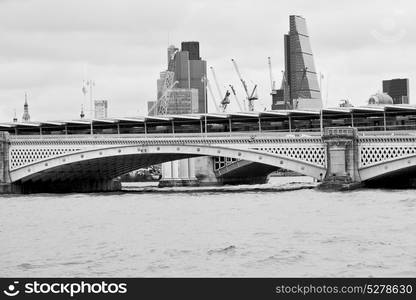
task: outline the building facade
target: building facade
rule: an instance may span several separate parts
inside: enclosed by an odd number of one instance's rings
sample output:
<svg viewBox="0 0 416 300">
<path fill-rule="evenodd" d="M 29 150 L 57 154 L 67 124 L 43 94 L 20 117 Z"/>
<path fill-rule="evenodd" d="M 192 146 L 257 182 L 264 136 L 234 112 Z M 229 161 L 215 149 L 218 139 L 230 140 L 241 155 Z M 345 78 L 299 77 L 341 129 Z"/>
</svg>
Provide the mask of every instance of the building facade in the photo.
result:
<svg viewBox="0 0 416 300">
<path fill-rule="evenodd" d="M 383 93 L 387 94 L 393 99 L 393 103 L 396 104 L 409 104 L 409 79 L 405 78 L 407 79 L 401 79 L 383 80 L 382 85 L 383 83 Z"/>
<path fill-rule="evenodd" d="M 313 109 L 318 109 L 322 108 L 322 104 L 321 93 L 311 47 L 305 19 L 301 16 L 291 15 L 289 18 L 289 33 L 284 35 L 284 56 L 285 66 L 281 89 L 272 94 L 273 103 L 272 104 L 272 109 L 300 109 L 304 108 Z M 283 102 L 281 98 L 283 94 Z"/>
<path fill-rule="evenodd" d="M 95 100 L 94 103 L 94 117 L 97 119 L 103 119 L 108 117 L 108 101 L 106 100 Z"/>
<path fill-rule="evenodd" d="M 189 55 L 189 60 L 201 60 L 200 54 L 199 51 L 199 42 L 194 41 L 191 41 L 187 42 L 182 42 L 181 45 L 181 51 L 187 51 Z"/>
<path fill-rule="evenodd" d="M 177 88 L 198 89 L 198 112 L 203 113 L 207 112 L 207 95 L 204 78 L 206 78 L 207 72 L 207 66 L 206 61 L 201 59 L 199 55 L 199 42 L 182 42 L 180 51 L 176 51 L 173 60 L 174 60 L 173 64 L 174 66 L 172 71 L 175 73 L 174 80 L 178 81 Z"/>
<path fill-rule="evenodd" d="M 167 96 L 170 100 L 168 104 L 167 111 L 168 114 L 181 114 L 198 113 L 198 89 L 187 89 L 175 88 L 167 90 Z"/>
</svg>

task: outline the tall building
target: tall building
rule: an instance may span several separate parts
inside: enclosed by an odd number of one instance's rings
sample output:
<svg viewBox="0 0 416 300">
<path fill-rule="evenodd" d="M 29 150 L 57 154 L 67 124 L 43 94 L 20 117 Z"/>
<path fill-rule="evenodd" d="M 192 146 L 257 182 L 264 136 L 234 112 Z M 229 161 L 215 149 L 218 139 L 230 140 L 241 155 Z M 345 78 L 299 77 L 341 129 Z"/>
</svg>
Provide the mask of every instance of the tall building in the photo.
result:
<svg viewBox="0 0 416 300">
<path fill-rule="evenodd" d="M 291 15 L 289 18 L 289 33 L 284 35 L 284 47 L 285 69 L 283 79 L 282 88 L 283 92 L 278 93 L 273 97 L 272 109 L 290 109 L 294 108 L 303 109 L 320 109 L 322 106 L 321 94 L 317 75 L 305 19 L 301 16 Z M 281 96 L 284 93 L 284 98 L 282 102 Z"/>
<path fill-rule="evenodd" d="M 157 99 L 161 99 L 166 89 L 166 81 L 173 83 L 177 82 L 172 90 L 179 89 L 180 91 L 170 93 L 170 95 L 174 96 L 179 99 L 192 97 L 192 101 L 175 101 L 169 104 L 169 111 L 183 111 L 183 107 L 179 109 L 174 109 L 171 105 L 182 103 L 189 103 L 190 106 L 195 100 L 198 101 L 197 105 L 193 104 L 188 108 L 186 113 L 203 113 L 207 111 L 207 95 L 204 78 L 206 78 L 206 61 L 200 59 L 199 52 L 199 42 L 182 42 L 181 46 L 181 50 L 172 45 L 167 48 L 167 56 L 168 68 L 160 73 L 157 82 Z M 151 109 L 156 104 L 152 103 L 148 103 L 148 111 L 150 115 L 156 113 Z M 196 99 L 193 91 L 188 91 L 189 96 L 184 96 L 184 89 L 192 90 L 194 89 L 198 92 Z M 195 106 L 198 109 L 195 111 Z M 170 77 L 172 73 L 173 78 Z"/>
<path fill-rule="evenodd" d="M 108 101 L 106 100 L 95 100 L 94 103 L 94 115 L 96 119 L 104 119 L 108 117 Z"/>
<path fill-rule="evenodd" d="M 25 92 L 25 99 L 24 108 L 24 112 L 22 118 L 22 122 L 30 122 L 30 117 L 28 105 L 27 99 L 27 95 Z"/>
<path fill-rule="evenodd" d="M 207 66 L 206 61 L 201 59 L 199 52 L 199 42 L 182 42 L 181 47 L 181 51 L 177 51 L 174 57 L 174 71 L 175 73 L 174 80 L 178 81 L 177 88 L 198 89 L 198 112 L 201 113 L 207 112 L 207 94 L 203 78 L 206 78 L 207 72 Z"/>
<path fill-rule="evenodd" d="M 383 92 L 388 94 L 393 99 L 393 103 L 396 104 L 409 104 L 409 79 L 405 78 L 407 79 L 401 79 L 383 80 L 382 85 L 383 83 Z"/>
<path fill-rule="evenodd" d="M 181 50 L 172 45 L 167 48 L 167 69 L 161 72 L 157 84 L 157 101 L 148 101 L 148 115 L 169 114 L 185 114 L 202 112 L 206 112 L 206 94 L 205 83 L 202 79 L 206 77 L 206 62 L 202 60 L 199 55 L 199 42 L 183 42 L 181 45 Z M 198 182 L 195 176 L 195 171 L 194 158 L 191 158 L 168 162 L 162 164 L 162 178 L 159 184 L 160 186 L 181 185 L 189 185 Z"/>
<path fill-rule="evenodd" d="M 182 42 L 181 45 L 181 51 L 187 51 L 189 54 L 189 59 L 192 60 L 201 60 L 201 58 L 199 52 L 199 42 L 194 41 L 190 41 L 188 42 Z"/>
</svg>

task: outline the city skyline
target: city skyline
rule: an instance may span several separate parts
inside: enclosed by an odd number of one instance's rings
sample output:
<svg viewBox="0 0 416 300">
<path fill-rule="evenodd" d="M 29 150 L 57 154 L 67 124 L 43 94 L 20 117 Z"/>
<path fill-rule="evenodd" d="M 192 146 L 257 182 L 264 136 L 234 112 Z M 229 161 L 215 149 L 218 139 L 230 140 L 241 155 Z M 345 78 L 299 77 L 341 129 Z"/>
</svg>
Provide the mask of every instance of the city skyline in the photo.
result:
<svg viewBox="0 0 416 300">
<path fill-rule="evenodd" d="M 270 109 L 271 101 L 267 57 L 271 55 L 275 80 L 278 85 L 281 80 L 281 71 L 284 67 L 283 36 L 287 31 L 287 19 L 290 14 L 302 15 L 307 20 L 317 71 L 324 73 L 322 96 L 324 105 L 335 106 L 341 98 L 350 98 L 353 105 L 364 105 L 371 94 L 381 89 L 379 83 L 385 78 L 409 78 L 412 83 L 416 75 L 414 63 L 411 57 L 416 47 L 416 42 L 410 33 L 415 25 L 411 22 L 412 10 L 400 10 L 408 1 L 381 1 L 366 5 L 357 1 L 348 4 L 325 1 L 315 1 L 313 5 L 305 1 L 295 1 L 288 5 L 271 1 L 259 1 L 253 6 L 251 1 L 230 1 L 226 3 L 197 1 L 179 1 L 172 3 L 157 1 L 143 9 L 141 1 L 113 1 L 61 2 L 42 0 L 38 1 L 0 1 L 0 32 L 2 36 L 0 58 L 0 120 L 4 122 L 12 120 L 15 108 L 21 116 L 24 102 L 24 93 L 27 92 L 32 120 L 78 118 L 80 106 L 89 107 L 88 103 L 83 103 L 82 80 L 91 78 L 95 80 L 94 99 L 108 99 L 113 103 L 111 116 L 146 115 L 147 101 L 155 99 L 155 82 L 166 59 L 166 48 L 171 44 L 179 45 L 181 41 L 198 40 L 208 67 L 214 66 L 223 89 L 230 84 L 234 85 L 241 100 L 244 94 L 240 83 L 232 67 L 231 58 L 236 59 L 245 80 L 258 84 L 259 99 L 256 103 L 256 110 Z M 328 104 L 326 100 L 327 81 L 329 81 Z M 228 108 L 234 110 L 238 107 L 232 102 Z M 209 99 L 208 103 L 211 113 L 213 108 Z M 84 65 L 88 70 L 84 75 Z"/>
</svg>

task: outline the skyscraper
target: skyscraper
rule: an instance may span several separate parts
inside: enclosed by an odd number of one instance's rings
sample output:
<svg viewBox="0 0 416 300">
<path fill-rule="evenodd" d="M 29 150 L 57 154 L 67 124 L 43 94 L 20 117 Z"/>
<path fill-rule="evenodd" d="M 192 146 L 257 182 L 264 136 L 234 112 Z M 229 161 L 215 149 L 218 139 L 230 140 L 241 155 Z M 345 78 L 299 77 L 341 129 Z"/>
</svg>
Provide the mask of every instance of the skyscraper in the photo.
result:
<svg viewBox="0 0 416 300">
<path fill-rule="evenodd" d="M 206 65 L 206 61 L 201 59 L 199 55 L 199 42 L 192 41 L 194 42 L 182 42 L 181 47 L 181 51 L 177 51 L 174 57 L 174 63 L 175 81 L 178 81 L 177 88 L 193 88 L 198 90 L 198 112 L 203 113 L 207 111 L 207 102 L 205 84 L 203 78 L 206 78 L 207 69 Z"/>
<path fill-rule="evenodd" d="M 401 79 L 383 80 L 383 92 L 388 94 L 393 99 L 393 103 L 396 104 L 409 104 L 409 79 L 405 78 L 407 79 Z"/>
<path fill-rule="evenodd" d="M 182 42 L 181 45 L 181 51 L 187 51 L 189 54 L 189 59 L 192 60 L 201 60 L 201 58 L 199 55 L 199 42 L 195 41 L 190 41 L 188 42 Z"/>
<path fill-rule="evenodd" d="M 275 94 L 273 106 L 274 109 L 289 109 L 293 108 L 304 109 L 321 109 L 322 103 L 320 89 L 308 33 L 305 20 L 302 16 L 291 15 L 289 18 L 289 33 L 284 35 L 284 46 L 285 68 L 281 90 L 284 91 Z M 282 92 L 285 97 L 282 102 Z"/>
<path fill-rule="evenodd" d="M 24 112 L 22 118 L 22 122 L 30 122 L 30 117 L 28 105 L 27 99 L 27 95 L 25 92 L 25 99 L 24 108 Z"/>
<path fill-rule="evenodd" d="M 108 117 L 108 101 L 106 100 L 95 100 L 94 102 L 94 106 L 95 118 L 100 119 L 104 119 Z"/>
</svg>

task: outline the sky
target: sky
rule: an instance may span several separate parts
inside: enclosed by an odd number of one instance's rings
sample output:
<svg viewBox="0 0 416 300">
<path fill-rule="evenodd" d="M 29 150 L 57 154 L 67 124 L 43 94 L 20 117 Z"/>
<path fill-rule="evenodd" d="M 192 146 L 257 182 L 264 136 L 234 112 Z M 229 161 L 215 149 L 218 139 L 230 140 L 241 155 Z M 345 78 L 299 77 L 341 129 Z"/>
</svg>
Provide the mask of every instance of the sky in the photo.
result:
<svg viewBox="0 0 416 300">
<path fill-rule="evenodd" d="M 240 99 L 244 96 L 241 85 L 230 60 L 235 59 L 244 78 L 250 86 L 257 84 L 259 100 L 255 103 L 256 110 L 269 109 L 271 104 L 270 81 L 267 58 L 271 56 L 274 80 L 279 88 L 284 64 L 283 35 L 288 32 L 289 15 L 300 15 L 306 18 L 317 71 L 323 74 L 322 87 L 323 102 L 326 107 L 337 106 L 340 99 L 348 98 L 355 105 L 365 105 L 370 95 L 382 90 L 382 79 L 410 78 L 410 104 L 416 104 L 412 96 L 416 94 L 416 24 L 413 20 L 416 10 L 416 3 L 410 0 L 376 1 L 292 0 L 288 1 L 262 0 L 191 0 L 160 1 L 126 0 L 0 0 L 0 122 L 11 122 L 15 109 L 19 120 L 22 116 L 25 92 L 28 96 L 29 108 L 32 121 L 77 119 L 83 104 L 88 117 L 90 102 L 82 92 L 83 80 L 94 80 L 93 99 L 107 99 L 109 103 L 109 116 L 114 117 L 146 115 L 148 101 L 156 99 L 156 81 L 160 72 L 167 68 L 167 47 L 171 44 L 179 46 L 182 41 L 200 41 L 200 56 L 214 69 L 223 91 L 230 84 L 235 86 Z M 215 111 L 212 101 L 208 100 L 210 112 Z M 237 110 L 237 103 L 231 103 L 230 110 Z M 208 80 L 214 81 L 208 67 Z"/>
</svg>

